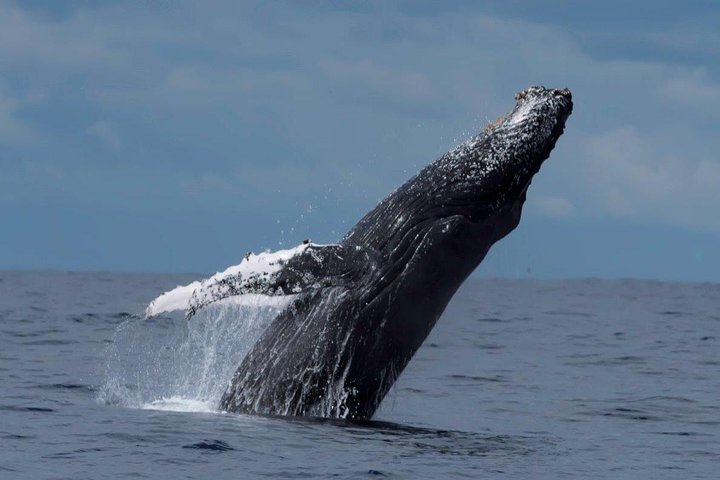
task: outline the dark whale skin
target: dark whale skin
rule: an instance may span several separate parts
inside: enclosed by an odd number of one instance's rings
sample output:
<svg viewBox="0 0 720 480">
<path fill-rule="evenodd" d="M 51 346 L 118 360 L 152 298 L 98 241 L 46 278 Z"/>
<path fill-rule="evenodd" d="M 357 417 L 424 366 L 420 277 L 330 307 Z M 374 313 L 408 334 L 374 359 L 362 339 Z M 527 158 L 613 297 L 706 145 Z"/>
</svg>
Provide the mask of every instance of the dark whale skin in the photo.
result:
<svg viewBox="0 0 720 480">
<path fill-rule="evenodd" d="M 483 259 L 492 245 L 518 226 L 528 186 L 564 130 L 565 122 L 573 108 L 570 91 L 532 87 L 518 94 L 514 110 L 465 143 L 431 163 L 366 214 L 342 239 L 338 256 L 344 263 L 344 281 L 302 292 L 271 324 L 241 363 L 222 398 L 220 408 L 225 411 L 266 415 L 313 416 L 355 419 L 370 419 L 388 391 L 434 326 L 455 292 Z M 295 267 L 302 271 L 302 261 Z"/>
</svg>

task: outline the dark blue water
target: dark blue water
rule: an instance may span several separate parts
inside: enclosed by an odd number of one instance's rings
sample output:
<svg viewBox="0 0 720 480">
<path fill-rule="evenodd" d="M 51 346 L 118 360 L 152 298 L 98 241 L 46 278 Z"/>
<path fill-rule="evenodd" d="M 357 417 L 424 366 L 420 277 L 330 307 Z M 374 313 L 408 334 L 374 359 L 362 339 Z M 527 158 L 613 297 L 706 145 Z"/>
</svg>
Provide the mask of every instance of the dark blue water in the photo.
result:
<svg viewBox="0 0 720 480">
<path fill-rule="evenodd" d="M 155 295 L 194 278 L 187 276 L 89 273 L 0 272 L 0 478 L 355 478 L 385 476 L 392 478 L 717 478 L 720 467 L 720 285 L 625 281 L 472 280 L 465 284 L 384 403 L 374 422 L 359 424 L 252 417 L 212 411 L 236 364 L 273 314 L 272 308 L 228 307 L 210 310 L 188 324 L 179 316 L 147 321 L 138 315 Z"/>
</svg>

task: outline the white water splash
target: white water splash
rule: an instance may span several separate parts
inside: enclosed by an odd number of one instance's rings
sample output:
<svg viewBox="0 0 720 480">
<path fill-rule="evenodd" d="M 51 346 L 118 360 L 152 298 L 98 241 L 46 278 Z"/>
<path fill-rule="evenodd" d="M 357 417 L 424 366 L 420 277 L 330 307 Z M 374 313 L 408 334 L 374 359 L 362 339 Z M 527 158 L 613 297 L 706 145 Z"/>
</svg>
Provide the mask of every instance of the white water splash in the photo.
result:
<svg viewBox="0 0 720 480">
<path fill-rule="evenodd" d="M 254 305 L 247 299 L 243 305 L 218 305 L 207 308 L 189 323 L 178 314 L 150 319 L 132 318 L 119 326 L 107 351 L 104 384 L 100 390 L 98 400 L 105 403 L 132 408 L 194 412 L 216 411 L 221 397 L 239 364 L 265 328 L 284 306 L 279 304 L 269 306 L 260 301 Z M 290 301 L 292 297 L 283 297 Z"/>
</svg>

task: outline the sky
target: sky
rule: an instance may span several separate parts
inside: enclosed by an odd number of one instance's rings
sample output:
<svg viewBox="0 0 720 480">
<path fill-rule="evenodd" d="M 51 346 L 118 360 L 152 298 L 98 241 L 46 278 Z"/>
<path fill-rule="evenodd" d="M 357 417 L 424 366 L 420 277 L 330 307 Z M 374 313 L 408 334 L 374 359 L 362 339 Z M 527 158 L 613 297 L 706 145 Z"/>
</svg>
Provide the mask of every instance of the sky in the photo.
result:
<svg viewBox="0 0 720 480">
<path fill-rule="evenodd" d="M 0 1 L 0 268 L 209 273 L 239 262 L 245 253 L 293 246 L 306 238 L 322 243 L 335 242 L 368 210 L 422 167 L 514 106 L 513 94 L 531 85 L 571 88 L 576 107 L 563 136 L 531 186 L 520 227 L 494 247 L 476 276 L 645 278 L 720 282 L 720 26 L 720 6 L 711 1 L 495 2 L 380 1 L 376 2 L 96 1 Z"/>
</svg>

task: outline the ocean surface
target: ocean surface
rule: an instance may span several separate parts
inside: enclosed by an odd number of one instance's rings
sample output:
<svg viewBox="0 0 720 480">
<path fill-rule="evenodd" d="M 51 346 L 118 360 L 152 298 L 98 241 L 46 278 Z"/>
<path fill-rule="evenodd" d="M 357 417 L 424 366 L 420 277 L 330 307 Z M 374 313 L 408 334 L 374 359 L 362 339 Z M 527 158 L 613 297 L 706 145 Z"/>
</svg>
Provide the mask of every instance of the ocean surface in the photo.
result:
<svg viewBox="0 0 720 480">
<path fill-rule="evenodd" d="M 663 479 L 720 478 L 720 284 L 691 284 L 630 280 L 470 280 L 462 287 L 431 334 L 385 400 L 374 421 L 364 423 L 256 417 L 216 412 L 215 407 L 234 369 L 275 312 L 272 307 L 232 306 L 209 309 L 187 323 L 180 314 L 147 320 L 142 317 L 146 304 L 160 293 L 201 276 L 36 272 L 0 272 L 0 479 L 195 478 L 392 478 Z"/>
</svg>

